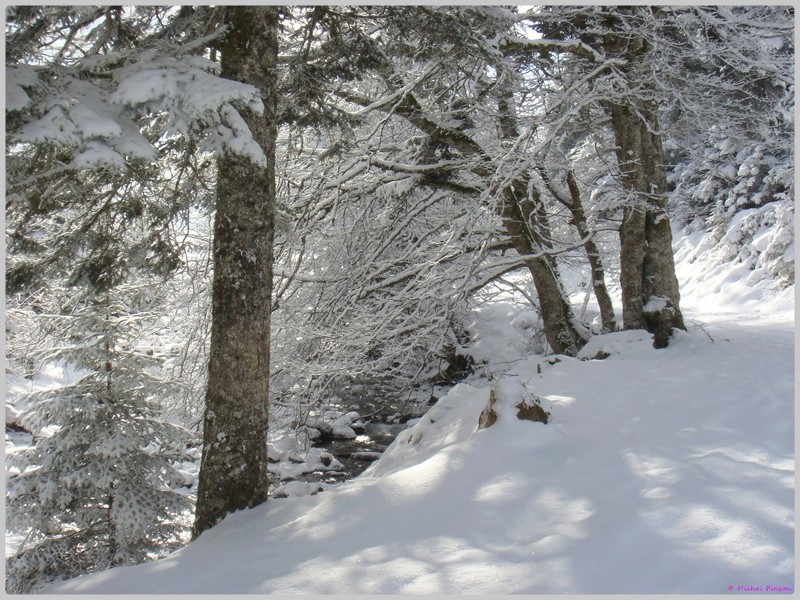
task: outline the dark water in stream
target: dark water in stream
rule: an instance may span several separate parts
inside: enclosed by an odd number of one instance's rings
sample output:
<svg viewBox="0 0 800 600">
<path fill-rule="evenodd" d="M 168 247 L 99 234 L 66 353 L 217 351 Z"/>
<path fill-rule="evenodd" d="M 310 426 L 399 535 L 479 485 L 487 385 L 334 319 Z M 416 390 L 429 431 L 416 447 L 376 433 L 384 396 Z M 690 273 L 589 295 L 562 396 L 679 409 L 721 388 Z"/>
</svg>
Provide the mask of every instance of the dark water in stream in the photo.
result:
<svg viewBox="0 0 800 600">
<path fill-rule="evenodd" d="M 302 476 L 301 481 L 335 483 L 356 477 L 378 459 L 399 433 L 409 426 L 408 421 L 422 416 L 445 390 L 430 390 L 416 394 L 414 398 L 393 396 L 391 389 L 378 389 L 372 387 L 368 389 L 356 389 L 350 398 L 358 400 L 349 405 L 362 416 L 363 429 L 353 426 L 356 433 L 356 439 L 346 439 L 326 436 L 319 440 L 315 440 L 314 446 L 322 449 L 333 455 L 345 468 L 337 471 L 315 471 Z"/>
<path fill-rule="evenodd" d="M 378 459 L 399 433 L 408 427 L 407 421 L 414 417 L 409 415 L 399 418 L 394 413 L 390 415 L 377 415 L 364 423 L 364 429 L 356 428 L 356 438 L 352 439 L 336 438 L 330 438 L 313 445 L 330 453 L 343 465 L 345 469 L 334 471 L 315 471 L 302 477 L 306 481 L 320 481 L 328 483 L 339 482 L 356 477 L 369 467 L 371 463 Z"/>
</svg>

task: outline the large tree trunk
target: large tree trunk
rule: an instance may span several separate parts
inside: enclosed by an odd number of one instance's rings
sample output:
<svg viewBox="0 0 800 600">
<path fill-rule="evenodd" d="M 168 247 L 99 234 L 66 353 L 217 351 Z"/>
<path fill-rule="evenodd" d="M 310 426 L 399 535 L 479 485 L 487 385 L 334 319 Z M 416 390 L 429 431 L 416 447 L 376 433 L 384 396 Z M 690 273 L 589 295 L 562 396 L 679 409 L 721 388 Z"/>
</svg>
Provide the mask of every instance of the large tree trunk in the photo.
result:
<svg viewBox="0 0 800 600">
<path fill-rule="evenodd" d="M 654 347 L 666 347 L 673 328 L 685 329 L 681 312 L 678 280 L 675 272 L 671 231 L 666 194 L 667 188 L 663 149 L 657 116 L 654 86 L 647 66 L 652 47 L 643 37 L 609 33 L 602 40 L 606 55 L 624 59 L 625 64 L 621 71 L 625 76 L 629 89 L 628 94 L 607 102 L 616 143 L 616 154 L 623 187 L 629 194 L 629 201 L 623 211 L 623 220 L 620 230 L 621 252 L 621 284 L 624 328 L 629 329 L 643 328 L 654 334 Z M 650 7 L 626 7 L 618 10 L 645 15 Z M 618 24 L 613 16 L 610 23 Z"/>
<path fill-rule="evenodd" d="M 656 347 L 666 347 L 673 328 L 685 329 L 679 304 L 680 298 L 678 281 L 675 273 L 670 222 L 667 209 L 664 155 L 654 108 L 639 100 L 632 100 L 628 103 L 610 103 L 610 109 L 616 142 L 616 152 L 624 189 L 630 193 L 632 200 L 624 210 L 620 230 L 621 252 L 621 283 L 624 325 L 626 329 L 644 328 L 654 334 Z"/>
<path fill-rule="evenodd" d="M 274 159 L 276 134 L 275 116 L 278 12 L 275 6 L 227 7 L 226 12 L 229 29 L 221 46 L 222 76 L 254 85 L 260 90 L 265 107 L 262 116 L 243 110 L 242 115 L 267 158 L 267 167 L 258 166 L 244 156 L 227 155 L 218 159 L 217 203 L 214 230 L 214 267 L 211 344 L 204 423 L 203 448 L 193 538 L 216 524 L 228 513 L 258 505 L 266 500 L 268 491 L 267 450 L 269 357 L 273 248 L 273 218 L 275 195 Z"/>
</svg>

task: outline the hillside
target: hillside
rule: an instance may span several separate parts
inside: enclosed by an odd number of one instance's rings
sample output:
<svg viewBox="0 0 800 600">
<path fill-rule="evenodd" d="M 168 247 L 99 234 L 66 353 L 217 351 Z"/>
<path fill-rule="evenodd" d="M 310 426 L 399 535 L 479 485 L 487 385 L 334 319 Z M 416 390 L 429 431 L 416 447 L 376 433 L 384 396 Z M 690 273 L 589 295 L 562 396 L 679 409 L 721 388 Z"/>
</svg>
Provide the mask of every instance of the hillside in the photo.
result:
<svg viewBox="0 0 800 600">
<path fill-rule="evenodd" d="M 685 237 L 676 246 L 688 331 L 679 333 L 666 350 L 653 350 L 645 332 L 626 332 L 594 338 L 581 357 L 609 354 L 603 361 L 526 355 L 519 328 L 520 307 L 501 300 L 474 313 L 475 356 L 487 360 L 476 376 L 452 389 L 418 422 L 401 434 L 378 461 L 358 478 L 314 496 L 271 500 L 258 508 L 234 514 L 187 547 L 156 563 L 101 572 L 53 587 L 59 593 L 369 594 L 558 593 L 725 593 L 731 591 L 790 591 L 794 585 L 794 287 L 779 292 L 767 281 L 747 282 L 735 273 L 736 266 L 717 267 L 713 281 L 707 264 L 696 260 L 702 240 Z M 516 419 L 514 404 L 536 396 L 551 416 L 548 425 Z M 478 420 L 492 389 L 497 397 L 498 422 L 478 431 Z"/>
</svg>

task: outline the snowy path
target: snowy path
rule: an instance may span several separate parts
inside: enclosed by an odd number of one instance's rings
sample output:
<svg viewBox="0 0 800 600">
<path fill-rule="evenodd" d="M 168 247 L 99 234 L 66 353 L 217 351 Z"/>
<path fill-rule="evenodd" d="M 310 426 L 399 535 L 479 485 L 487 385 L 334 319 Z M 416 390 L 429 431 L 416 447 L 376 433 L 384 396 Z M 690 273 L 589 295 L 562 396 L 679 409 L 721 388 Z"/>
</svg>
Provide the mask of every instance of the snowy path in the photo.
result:
<svg viewBox="0 0 800 600">
<path fill-rule="evenodd" d="M 665 350 L 655 352 L 645 343 L 615 343 L 622 352 L 600 362 L 565 359 L 553 366 L 534 356 L 520 361 L 496 384 L 502 395 L 531 389 L 551 402 L 552 420 L 547 426 L 517 420 L 507 409 L 492 428 L 475 432 L 478 415 L 489 391 L 460 385 L 413 428 L 406 431 L 366 475 L 318 496 L 271 501 L 265 506 L 233 515 L 185 549 L 158 563 L 108 571 L 67 583 L 58 591 L 82 593 L 725 593 L 731 586 L 792 587 L 794 573 L 793 324 L 724 315 L 707 319 L 705 330 L 693 328 Z"/>
<path fill-rule="evenodd" d="M 559 394 L 557 428 L 565 437 L 580 439 L 579 444 L 563 444 L 563 456 L 552 452 L 551 469 L 560 472 L 565 497 L 593 506 L 592 517 L 581 521 L 584 543 L 559 542 L 570 559 L 565 571 L 572 583 L 561 589 L 548 586 L 548 591 L 722 593 L 731 585 L 791 585 L 793 572 L 794 476 L 793 439 L 793 332 L 781 325 L 752 327 L 720 322 L 707 328 L 715 343 L 700 333 L 682 336 L 662 356 L 644 350 L 640 355 L 555 369 L 538 387 L 545 395 Z M 592 472 L 585 470 L 588 462 L 595 463 Z M 566 456 L 562 469 L 557 463 Z"/>
</svg>

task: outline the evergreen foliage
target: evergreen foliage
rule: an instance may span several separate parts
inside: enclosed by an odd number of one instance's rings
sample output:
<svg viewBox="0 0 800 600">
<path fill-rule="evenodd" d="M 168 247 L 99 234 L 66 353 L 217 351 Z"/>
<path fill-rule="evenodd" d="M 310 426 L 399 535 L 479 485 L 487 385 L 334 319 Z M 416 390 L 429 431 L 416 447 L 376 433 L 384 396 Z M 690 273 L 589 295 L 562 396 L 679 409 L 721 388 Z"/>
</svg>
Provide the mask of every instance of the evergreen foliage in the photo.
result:
<svg viewBox="0 0 800 600">
<path fill-rule="evenodd" d="M 118 565 L 135 564 L 163 554 L 181 544 L 187 528 L 186 513 L 192 507 L 187 497 L 173 489 L 186 483 L 171 463 L 182 457 L 193 433 L 160 418 L 160 405 L 170 401 L 170 386 L 159 376 L 161 358 L 141 340 L 156 315 L 136 306 L 149 290 L 128 284 L 91 294 L 81 293 L 69 299 L 68 314 L 52 317 L 64 345 L 43 351 L 40 359 L 76 371 L 75 382 L 33 393 L 26 399 L 29 409 L 20 416 L 20 423 L 33 434 L 37 444 L 13 458 L 19 474 L 7 481 L 7 517 L 10 530 L 26 532 L 26 544 L 7 562 L 8 590 L 14 593 L 29 592 L 48 582 Z"/>
<path fill-rule="evenodd" d="M 25 541 L 8 563 L 8 590 L 18 592 L 33 591 L 49 581 L 120 564 L 132 564 L 159 556 L 185 542 L 190 499 L 172 488 L 187 484 L 173 466 L 195 434 L 161 416 L 164 408 L 178 403 L 182 390 L 163 377 L 164 360 L 154 339 L 164 296 L 155 292 L 159 278 L 171 276 L 181 265 L 186 246 L 177 240 L 191 204 L 209 203 L 203 164 L 212 150 L 249 152 L 247 129 L 241 130 L 231 101 L 259 108 L 251 88 L 214 76 L 217 65 L 194 54 L 195 46 L 183 44 L 180 31 L 161 26 L 181 22 L 181 12 L 163 8 L 21 7 L 10 9 L 7 24 L 7 86 L 9 91 L 7 140 L 8 299 L 26 330 L 31 322 L 45 334 L 35 350 L 14 346 L 27 353 L 28 376 L 35 376 L 37 364 L 77 373 L 77 380 L 17 399 L 22 411 L 18 423 L 33 433 L 35 445 L 17 457 L 19 474 L 9 481 L 7 501 L 10 530 L 26 533 Z M 142 347 L 142 338 L 151 339 L 150 348 Z"/>
<path fill-rule="evenodd" d="M 176 467 L 214 396 L 205 424 L 221 473 L 232 458 L 229 423 L 212 432 L 209 421 L 230 410 L 260 455 L 246 467 L 255 473 L 236 508 L 253 505 L 266 497 L 266 410 L 294 412 L 299 426 L 314 406 L 338 401 L 352 383 L 389 385 L 398 395 L 451 371 L 464 358 L 469 310 L 514 274 L 525 274 L 528 283 L 513 285 L 531 302 L 530 342 L 541 352 L 575 354 L 590 335 L 618 327 L 612 304 L 631 268 L 629 217 L 647 213 L 634 254 L 655 245 L 652 232 L 660 226 L 661 260 L 654 276 L 672 270 L 667 216 L 692 231 L 713 232 L 716 260 L 736 261 L 784 286 L 794 282 L 794 13 L 789 7 L 547 7 L 528 10 L 497 6 L 318 6 L 269 8 L 279 46 L 274 67 L 252 52 L 253 13 L 221 7 L 10 6 L 6 24 L 6 274 L 8 363 L 33 378 L 39 368 L 59 366 L 75 379 L 18 399 L 19 425 L 33 432 L 35 447 L 13 459 L 7 499 L 9 530 L 27 533 L 26 542 L 7 563 L 8 591 L 27 592 L 80 573 L 152 559 L 184 543 L 191 498 Z M 224 325 L 233 306 L 241 317 L 216 371 L 208 375 L 211 330 Z M 620 152 L 623 132 L 651 138 L 651 148 L 630 159 Z M 657 331 L 662 346 L 680 320 L 652 325 L 643 315 L 625 322 Z M 639 175 L 657 185 L 646 189 L 625 179 L 642 165 Z M 204 530 L 231 509 L 224 507 L 205 518 Z M 213 276 L 229 277 L 215 288 L 216 314 L 211 313 Z M 636 293 L 639 310 L 659 303 Z M 602 315 L 585 309 L 593 291 Z M 582 311 L 572 305 L 579 290 L 586 293 Z M 231 393 L 230 379 L 252 391 Z M 204 221 L 221 214 L 214 231 Z M 245 349 L 236 343 L 257 331 Z"/>
</svg>

